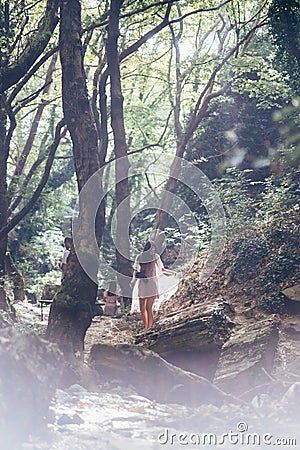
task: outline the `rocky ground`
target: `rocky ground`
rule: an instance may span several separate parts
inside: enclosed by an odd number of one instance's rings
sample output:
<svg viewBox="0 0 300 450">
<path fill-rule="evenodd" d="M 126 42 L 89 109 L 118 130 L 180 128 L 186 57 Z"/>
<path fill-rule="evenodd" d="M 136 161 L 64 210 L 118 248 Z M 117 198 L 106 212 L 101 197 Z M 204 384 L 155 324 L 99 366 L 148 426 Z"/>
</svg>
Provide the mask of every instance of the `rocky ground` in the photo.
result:
<svg viewBox="0 0 300 450">
<path fill-rule="evenodd" d="M 126 315 L 116 318 L 95 316 L 86 336 L 85 351 L 85 360 L 103 375 L 97 386 L 88 386 L 83 383 L 57 388 L 53 394 L 47 426 L 40 435 L 36 433 L 19 449 L 38 450 L 129 449 L 150 450 L 164 448 L 195 448 L 195 442 L 213 448 L 217 444 L 225 449 L 245 447 L 243 440 L 247 439 L 246 448 L 253 449 L 260 443 L 259 448 L 278 447 L 297 448 L 300 438 L 297 421 L 300 397 L 299 368 L 294 351 L 300 342 L 294 339 L 295 347 L 291 347 L 291 330 L 298 326 L 298 318 L 287 315 L 281 318 L 284 324 L 278 344 L 281 352 L 286 355 L 286 361 L 276 354 L 273 359 L 280 358 L 276 373 L 289 365 L 288 377 L 285 369 L 285 378 L 275 378 L 274 370 L 266 371 L 262 390 L 253 390 L 250 396 L 243 397 L 238 387 L 233 396 L 214 401 L 214 396 L 203 403 L 201 398 L 211 384 L 206 387 L 201 386 L 203 378 L 194 375 L 190 378 L 185 371 L 174 372 L 173 366 L 161 361 L 157 355 L 145 349 L 144 343 L 151 342 L 151 336 L 163 325 L 163 315 L 158 314 L 156 326 L 153 330 L 145 333 L 138 315 Z M 40 320 L 40 311 L 37 306 L 24 303 L 16 306 L 19 317 L 19 329 L 23 332 L 28 327 L 42 335 L 47 322 L 47 307 L 44 320 Z M 278 315 L 260 318 L 266 322 L 258 347 L 261 351 L 270 351 L 267 344 L 270 336 L 277 329 Z M 258 334 L 251 319 L 246 325 L 252 328 L 252 337 L 248 335 L 251 343 Z M 181 387 L 188 384 L 188 390 L 197 400 L 192 401 L 184 391 L 181 396 Z M 228 355 L 234 355 L 234 341 L 228 347 Z M 290 367 L 291 352 L 294 356 L 294 368 Z M 256 363 L 261 364 L 261 358 L 252 355 Z M 244 340 L 235 333 L 238 345 Z M 231 360 L 231 368 L 236 367 L 237 361 Z M 137 356 L 135 348 L 141 348 L 141 355 Z M 243 388 L 241 383 L 235 380 L 233 384 Z M 104 368 L 111 367 L 107 375 L 100 365 Z M 239 324 L 244 326 L 246 322 L 237 318 Z M 111 354 L 111 349 L 117 349 L 115 354 Z M 234 316 L 227 320 L 234 323 Z M 232 334 L 232 324 L 228 328 Z M 232 437 L 222 437 L 224 433 Z M 150 385 L 150 391 L 144 388 Z M 209 313 L 209 307 L 204 315 Z"/>
<path fill-rule="evenodd" d="M 95 316 L 87 332 L 85 342 L 85 365 L 79 370 L 54 363 L 61 358 L 51 346 L 35 336 L 43 336 L 47 322 L 48 307 L 44 308 L 44 320 L 40 320 L 40 307 L 25 302 L 15 305 L 18 320 L 13 331 L 2 330 L 0 338 L 0 387 L 7 386 L 0 391 L 0 407 L 5 410 L 0 415 L 0 429 L 10 429 L 11 437 L 2 433 L 0 443 L 3 448 L 35 450 L 134 449 L 193 448 L 197 445 L 224 448 L 268 448 L 273 447 L 298 448 L 300 440 L 298 421 L 300 398 L 300 331 L 299 236 L 286 229 L 283 233 L 273 233 L 267 238 L 261 235 L 229 243 L 218 268 L 205 284 L 198 281 L 204 263 L 201 255 L 180 283 L 177 293 L 164 303 L 156 314 L 154 327 L 145 333 L 138 314 L 123 314 L 117 317 Z M 14 446 L 14 428 L 19 419 L 19 429 L 23 434 Z M 48 405 L 50 400 L 50 409 L 39 410 L 39 403 Z M 33 430 L 31 438 L 24 432 L 29 426 Z M 53 375 L 49 384 L 45 378 L 48 371 Z M 26 339 L 28 329 L 33 332 Z M 48 363 L 42 355 L 48 355 Z M 7 416 L 12 420 L 5 422 Z"/>
</svg>

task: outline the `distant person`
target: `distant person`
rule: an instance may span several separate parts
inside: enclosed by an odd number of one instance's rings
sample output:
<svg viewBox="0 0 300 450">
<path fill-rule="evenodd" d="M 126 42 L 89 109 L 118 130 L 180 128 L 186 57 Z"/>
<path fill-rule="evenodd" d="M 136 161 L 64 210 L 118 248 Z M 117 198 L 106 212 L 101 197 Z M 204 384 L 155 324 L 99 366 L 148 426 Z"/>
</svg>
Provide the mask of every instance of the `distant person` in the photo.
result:
<svg viewBox="0 0 300 450">
<path fill-rule="evenodd" d="M 153 316 L 153 305 L 155 300 L 159 298 L 158 281 L 157 277 L 162 272 L 171 274 L 175 274 L 175 272 L 165 268 L 164 267 L 160 257 L 155 251 L 155 245 L 149 241 L 147 241 L 141 253 L 136 258 L 133 268 L 134 270 L 131 285 L 134 285 L 138 279 L 138 290 L 139 304 L 143 322 L 146 329 L 152 327 L 154 319 Z"/>
<path fill-rule="evenodd" d="M 62 274 L 62 278 L 63 280 L 67 267 L 67 261 L 73 242 L 72 238 L 68 237 L 67 236 L 64 240 L 64 245 L 65 249 L 62 260 L 61 265 Z"/>
<path fill-rule="evenodd" d="M 103 295 L 103 299 L 102 299 L 105 304 L 104 311 L 104 315 L 107 316 L 115 316 L 117 312 L 118 301 L 120 301 L 120 295 L 118 295 L 117 290 L 117 284 L 115 281 L 111 281 L 107 290 L 105 290 Z"/>
</svg>

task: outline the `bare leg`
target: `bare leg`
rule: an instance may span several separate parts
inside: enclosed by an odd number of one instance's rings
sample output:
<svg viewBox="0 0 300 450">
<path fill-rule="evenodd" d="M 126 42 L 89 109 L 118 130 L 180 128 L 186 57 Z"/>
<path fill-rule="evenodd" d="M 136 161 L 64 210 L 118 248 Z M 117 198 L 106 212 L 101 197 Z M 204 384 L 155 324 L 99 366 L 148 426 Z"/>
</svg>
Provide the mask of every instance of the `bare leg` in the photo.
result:
<svg viewBox="0 0 300 450">
<path fill-rule="evenodd" d="M 141 313 L 143 322 L 146 329 L 148 328 L 148 313 L 146 308 L 147 300 L 148 299 L 143 298 L 139 298 L 139 302 L 140 308 Z"/>
<path fill-rule="evenodd" d="M 153 316 L 153 303 L 154 305 L 155 298 L 151 297 L 152 298 L 148 298 L 146 302 L 146 308 L 148 319 L 148 326 L 146 327 L 147 329 L 152 327 L 154 319 Z"/>
</svg>

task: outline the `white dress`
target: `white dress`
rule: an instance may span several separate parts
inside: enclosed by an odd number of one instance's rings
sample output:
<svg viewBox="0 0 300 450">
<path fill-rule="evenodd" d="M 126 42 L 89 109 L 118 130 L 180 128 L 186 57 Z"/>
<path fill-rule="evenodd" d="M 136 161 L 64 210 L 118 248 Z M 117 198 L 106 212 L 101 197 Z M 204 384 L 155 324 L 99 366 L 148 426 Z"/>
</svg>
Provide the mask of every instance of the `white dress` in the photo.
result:
<svg viewBox="0 0 300 450">
<path fill-rule="evenodd" d="M 162 301 L 167 300 L 172 295 L 176 292 L 179 280 L 173 275 L 166 275 L 162 272 L 164 267 L 159 255 L 155 253 L 155 274 L 150 278 L 145 285 L 143 279 L 137 279 L 133 290 L 132 297 L 131 313 L 140 312 L 139 301 L 140 293 L 144 294 L 148 292 L 148 296 L 154 297 L 156 298 L 153 307 L 154 310 L 158 310 Z M 134 270 L 139 272 L 141 268 L 139 261 L 140 254 L 138 255 L 133 266 Z M 147 295 L 142 295 L 142 297 L 147 297 Z M 155 282 L 156 286 L 153 286 Z"/>
</svg>

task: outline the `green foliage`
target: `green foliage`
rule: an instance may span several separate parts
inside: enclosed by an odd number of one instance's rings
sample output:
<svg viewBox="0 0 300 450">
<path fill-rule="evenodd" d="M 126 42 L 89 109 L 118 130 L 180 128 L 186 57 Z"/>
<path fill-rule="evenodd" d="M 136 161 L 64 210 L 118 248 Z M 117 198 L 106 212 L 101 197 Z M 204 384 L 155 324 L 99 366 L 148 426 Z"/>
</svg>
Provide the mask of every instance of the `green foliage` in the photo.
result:
<svg viewBox="0 0 300 450">
<path fill-rule="evenodd" d="M 47 282 L 60 281 L 61 272 L 59 267 L 61 262 L 64 249 L 63 246 L 64 236 L 60 228 L 56 227 L 53 227 L 48 230 L 40 233 L 31 238 L 31 240 L 25 244 L 23 244 L 21 249 L 23 255 L 18 266 L 25 277 L 26 288 L 33 290 L 36 294 L 40 296 L 43 287 Z"/>
<path fill-rule="evenodd" d="M 0 58 L 2 63 L 12 65 L 18 62 L 18 58 L 26 46 L 28 37 L 32 33 L 40 19 L 46 3 L 45 0 L 34 2 L 27 0 L 1 0 L 0 5 Z"/>
<path fill-rule="evenodd" d="M 263 310 L 271 314 L 282 314 L 284 311 L 284 295 L 279 292 L 272 292 L 274 293 L 264 295 L 263 297 L 258 300 L 258 306 Z"/>
<path fill-rule="evenodd" d="M 288 85 L 287 80 L 274 66 L 269 58 L 269 60 L 261 56 L 244 56 L 236 60 L 232 69 L 232 73 L 234 80 L 232 87 L 232 91 L 242 94 L 246 94 L 251 98 L 257 99 L 257 106 L 265 109 L 276 106 L 280 106 L 282 98 L 289 98 L 292 93 Z"/>
<path fill-rule="evenodd" d="M 266 269 L 264 277 L 267 283 L 279 283 L 283 281 L 291 275 L 296 270 L 300 263 L 300 259 L 299 255 L 294 257 L 292 256 L 290 251 L 284 251 L 284 253 L 279 255 L 271 256 L 269 265 Z"/>
<path fill-rule="evenodd" d="M 233 246 L 233 252 L 236 256 L 232 264 L 230 275 L 231 281 L 238 279 L 239 280 L 246 280 L 253 276 L 257 277 L 257 267 L 262 266 L 264 261 L 268 254 L 269 250 L 268 244 L 266 240 L 263 236 L 259 235 L 257 236 L 245 237 L 243 236 L 235 240 Z"/>
<path fill-rule="evenodd" d="M 299 178 L 300 174 L 298 169 L 290 168 L 287 172 L 281 175 L 274 174 L 263 183 L 264 188 L 261 193 L 257 206 L 257 219 L 262 220 L 264 226 L 270 228 L 271 224 L 273 228 L 284 229 L 294 228 L 297 223 L 297 218 L 299 215 L 299 207 L 298 203 L 300 191 L 299 184 Z"/>
<path fill-rule="evenodd" d="M 274 119 L 279 126 L 280 132 L 282 137 L 285 144 L 285 148 L 283 150 L 288 160 L 298 160 L 300 157 L 300 138 L 299 127 L 300 97 L 296 97 L 292 99 L 290 104 L 280 109 L 274 113 Z"/>
<path fill-rule="evenodd" d="M 276 228 L 294 226 L 295 218 L 298 214 L 298 200 L 300 192 L 299 187 L 299 170 L 290 168 L 284 175 L 273 175 L 264 181 L 254 181 L 250 178 L 253 171 L 249 170 L 242 171 L 234 168 L 227 170 L 223 178 L 215 181 L 215 185 L 219 191 L 228 221 L 228 231 L 229 235 L 247 234 L 250 230 L 263 233 L 271 228 Z"/>
<path fill-rule="evenodd" d="M 274 113 L 278 110 L 274 107 L 266 108 L 258 105 L 259 101 L 254 98 L 250 99 L 248 95 L 229 92 L 225 99 L 216 101 L 210 107 L 207 115 L 203 120 L 200 127 L 196 131 L 188 146 L 187 153 L 187 158 L 194 163 L 207 174 L 210 179 L 220 177 L 228 167 L 237 167 L 241 169 L 253 169 L 256 174 L 256 178 L 260 179 L 270 173 L 270 158 L 272 153 L 280 141 L 279 125 L 273 120 Z M 285 104 L 284 96 L 280 101 Z"/>
<path fill-rule="evenodd" d="M 296 92 L 300 93 L 300 79 L 299 75 L 300 63 L 300 6 L 298 0 L 273 0 L 269 10 L 270 30 L 277 46 L 277 57 L 280 62 L 282 68 L 289 74 L 290 82 Z"/>
<path fill-rule="evenodd" d="M 228 221 L 228 233 L 236 235 L 241 233 L 248 228 L 251 228 L 255 217 L 255 211 L 256 199 L 250 189 L 260 187 L 260 183 L 253 182 L 249 176 L 253 171 L 251 170 L 244 170 L 244 171 L 234 168 L 229 168 L 226 171 L 224 176 L 218 180 L 215 180 L 215 185 L 219 192 L 221 199 Z"/>
<path fill-rule="evenodd" d="M 166 162 L 171 162 L 176 146 L 176 135 L 174 131 L 174 101 L 180 97 L 180 121 L 182 125 L 187 122 L 202 90 L 212 73 L 235 43 L 237 35 L 235 25 L 243 24 L 239 31 L 243 34 L 254 22 L 248 20 L 261 3 L 248 1 L 236 6 L 236 1 L 221 10 L 186 16 L 183 24 L 173 23 L 174 33 L 182 32 L 180 40 L 181 62 L 177 66 L 169 26 L 149 39 L 139 50 L 122 61 L 122 89 L 124 97 L 125 121 L 130 151 L 157 143 L 158 151 L 149 150 L 131 155 L 131 163 L 147 170 L 156 159 L 158 153 L 163 153 Z M 253 40 L 242 56 L 236 55 L 217 74 L 212 93 L 230 79 L 234 79 L 233 87 L 223 95 L 225 99 L 213 101 L 198 129 L 189 151 L 191 160 L 198 162 L 227 151 L 237 143 L 238 150 L 247 154 L 249 164 L 256 158 L 268 158 L 268 149 L 277 147 L 278 133 L 271 119 L 274 106 L 285 104 L 290 95 L 285 74 L 280 73 L 276 64 L 272 44 L 266 41 L 264 32 L 260 29 L 258 38 Z M 281 226 L 280 214 L 283 209 L 287 214 L 295 207 L 294 196 L 288 204 L 288 196 L 292 194 L 291 186 L 275 179 L 256 183 L 251 172 L 229 169 L 217 183 L 229 223 L 229 235 L 234 236 L 272 225 Z M 44 264 L 56 275 L 60 271 L 55 271 L 61 252 L 63 217 L 71 213 L 76 189 L 74 184 L 65 185 L 65 190 L 50 189 L 59 184 L 67 168 L 57 159 L 48 188 L 34 210 L 16 231 L 23 248 L 23 268 L 25 273 L 40 277 L 38 268 Z M 37 129 L 35 141 L 24 170 L 11 193 L 12 198 L 22 193 L 24 201 L 28 200 L 40 177 L 42 164 L 28 187 L 22 181 L 39 156 L 46 157 L 57 119 L 61 116 L 60 97 L 60 73 L 58 68 L 53 74 L 53 92 L 42 97 L 35 97 L 21 112 L 16 114 L 17 126 L 13 139 L 10 156 L 9 177 L 14 173 L 16 162 L 26 142 L 37 105 L 40 101 L 53 102 L 46 110 Z M 16 36 L 16 30 L 25 27 L 10 59 L 11 65 L 16 61 L 17 53 L 23 51 L 26 38 L 31 35 L 45 5 L 45 0 L 39 2 L 23 1 L 1 2 L 0 15 L 1 42 L 4 53 Z M 166 10 L 166 5 L 158 5 L 134 14 L 135 9 L 151 5 L 149 0 L 141 2 L 124 2 L 122 6 L 121 33 L 119 41 L 120 53 L 160 22 Z M 106 27 L 96 29 L 90 43 L 87 34 L 82 35 L 87 46 L 84 65 L 91 83 L 96 70 L 105 70 L 105 49 Z M 178 191 L 195 216 L 197 224 L 194 230 L 198 237 L 199 248 L 205 249 L 209 246 L 210 224 L 203 205 L 197 202 L 190 192 L 179 185 Z M 153 224 L 154 210 L 148 210 L 138 216 L 132 224 L 132 245 L 139 250 L 148 237 Z M 89 27 L 107 12 L 108 2 L 83 0 L 82 4 L 83 26 Z M 21 106 L 21 100 L 40 90 L 44 82 L 48 61 L 23 87 L 13 107 Z M 145 179 L 136 177 L 131 183 L 132 197 L 137 197 L 137 204 L 147 204 L 150 189 Z M 252 264 L 259 259 L 260 246 L 253 242 L 244 242 L 236 266 L 240 265 L 248 253 L 253 254 Z M 194 9 L 220 5 L 216 0 L 201 2 L 184 1 L 180 3 L 183 15 Z M 113 267 L 115 263 L 114 247 L 107 232 L 103 240 L 103 253 Z M 171 222 L 167 232 L 167 244 L 177 243 L 182 237 L 178 227 Z M 67 139 L 62 141 L 57 155 L 65 157 L 71 154 L 71 143 Z M 157 196 L 161 196 L 162 180 L 153 176 L 150 180 Z M 109 226 L 115 202 L 109 198 L 107 205 L 107 221 Z M 5 4 L 10 6 L 9 29 L 5 29 Z M 209 174 L 218 175 L 215 160 L 211 159 Z M 178 12 L 175 3 L 172 8 L 172 18 L 177 18 Z M 180 72 L 177 86 L 175 75 L 177 68 Z M 231 160 L 222 166 L 239 164 Z M 222 45 L 220 38 L 223 31 L 225 38 Z M 112 151 L 113 143 L 111 139 L 109 146 Z M 294 147 L 296 142 L 287 142 Z M 180 220 L 188 220 L 188 215 Z M 31 19 L 25 24 L 27 16 Z M 54 34 L 52 41 L 56 43 Z"/>
</svg>

